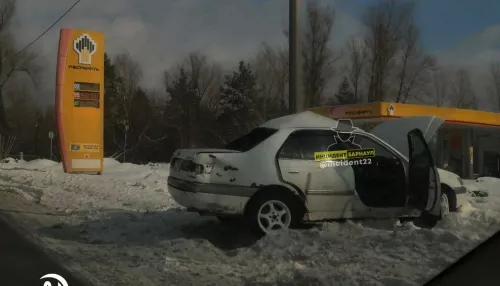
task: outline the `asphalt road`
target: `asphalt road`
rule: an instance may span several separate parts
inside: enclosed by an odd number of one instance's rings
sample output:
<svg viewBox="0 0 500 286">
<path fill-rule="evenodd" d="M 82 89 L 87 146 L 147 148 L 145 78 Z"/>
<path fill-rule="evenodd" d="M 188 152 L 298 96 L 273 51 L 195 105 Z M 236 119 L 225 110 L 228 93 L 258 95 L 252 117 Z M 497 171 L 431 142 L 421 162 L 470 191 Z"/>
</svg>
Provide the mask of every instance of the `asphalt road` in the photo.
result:
<svg viewBox="0 0 500 286">
<path fill-rule="evenodd" d="M 59 265 L 39 247 L 22 236 L 20 232 L 9 225 L 0 217 L 0 285 L 25 286 L 33 286 L 44 285 L 45 281 L 50 281 L 52 286 L 58 285 L 55 280 L 40 280 L 42 276 L 51 273 L 59 274 L 68 282 L 68 286 L 79 286 L 88 285 L 83 283 L 76 278 L 64 268 Z"/>
<path fill-rule="evenodd" d="M 499 269 L 500 261 L 500 232 L 497 233 L 467 254 L 447 269 L 438 275 L 432 280 L 425 285 L 430 286 L 449 286 L 466 285 L 483 286 L 499 285 L 500 275 Z"/>
</svg>

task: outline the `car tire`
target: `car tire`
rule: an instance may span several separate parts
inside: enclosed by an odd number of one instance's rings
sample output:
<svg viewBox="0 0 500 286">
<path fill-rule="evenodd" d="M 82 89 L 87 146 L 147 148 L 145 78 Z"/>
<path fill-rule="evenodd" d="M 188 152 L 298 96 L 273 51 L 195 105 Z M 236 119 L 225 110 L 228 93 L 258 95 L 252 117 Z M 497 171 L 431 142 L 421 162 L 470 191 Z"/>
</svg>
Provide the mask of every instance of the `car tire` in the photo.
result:
<svg viewBox="0 0 500 286">
<path fill-rule="evenodd" d="M 456 212 L 457 210 L 457 197 L 453 189 L 447 185 L 442 183 L 441 184 L 441 189 L 442 193 L 446 193 L 448 197 L 449 204 L 449 208 L 450 212 Z"/>
<path fill-rule="evenodd" d="M 451 210 L 450 205 L 450 200 L 449 195 L 445 192 L 444 191 L 441 195 L 440 201 L 441 213 L 441 218 L 443 218 L 447 217 L 450 213 Z"/>
<path fill-rule="evenodd" d="M 293 194 L 289 194 L 285 192 L 277 192 L 269 191 L 269 193 L 263 193 L 251 199 L 247 208 L 246 214 L 246 219 L 252 230 L 257 235 L 262 236 L 280 229 L 286 229 L 295 227 L 300 221 L 300 205 L 297 198 L 295 198 Z"/>
</svg>

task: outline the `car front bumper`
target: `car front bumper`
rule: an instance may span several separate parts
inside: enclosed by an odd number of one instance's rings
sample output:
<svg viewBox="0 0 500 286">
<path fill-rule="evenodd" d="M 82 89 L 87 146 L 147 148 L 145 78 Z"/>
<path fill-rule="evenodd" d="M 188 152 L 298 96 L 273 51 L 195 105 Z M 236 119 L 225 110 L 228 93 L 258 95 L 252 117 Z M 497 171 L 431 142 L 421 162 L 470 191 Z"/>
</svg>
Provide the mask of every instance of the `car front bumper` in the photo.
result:
<svg viewBox="0 0 500 286">
<path fill-rule="evenodd" d="M 460 186 L 462 187 L 456 187 L 452 189 L 454 190 L 456 197 L 456 205 L 457 209 L 458 209 L 469 201 L 468 200 L 466 193 L 467 193 L 467 190 L 465 186 Z"/>
<path fill-rule="evenodd" d="M 230 185 L 206 184 L 186 181 L 170 177 L 168 179 L 168 191 L 176 202 L 190 211 L 198 212 L 203 214 L 216 215 L 241 215 L 244 213 L 245 205 L 256 190 L 249 187 L 241 187 Z"/>
</svg>

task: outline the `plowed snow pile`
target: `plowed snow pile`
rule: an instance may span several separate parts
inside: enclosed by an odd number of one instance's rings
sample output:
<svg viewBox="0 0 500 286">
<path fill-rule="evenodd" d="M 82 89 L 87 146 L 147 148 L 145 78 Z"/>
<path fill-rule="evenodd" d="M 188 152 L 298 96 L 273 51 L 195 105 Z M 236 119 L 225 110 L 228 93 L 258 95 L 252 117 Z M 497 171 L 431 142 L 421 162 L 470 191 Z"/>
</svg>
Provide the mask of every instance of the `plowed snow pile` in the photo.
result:
<svg viewBox="0 0 500 286">
<path fill-rule="evenodd" d="M 410 223 L 401 225 L 392 220 L 338 223 L 324 223 L 308 229 L 294 230 L 266 237 L 258 241 L 242 228 L 224 225 L 213 219 L 186 212 L 171 199 L 167 191 L 168 165 L 155 164 L 145 165 L 121 164 L 113 159 L 105 159 L 105 172 L 101 175 L 65 175 L 59 163 L 43 160 L 24 162 L 11 161 L 1 165 L 0 190 L 10 190 L 44 206 L 56 215 L 60 225 L 51 227 L 39 227 L 34 231 L 52 250 L 72 263 L 71 268 L 76 269 L 97 285 L 420 285 L 485 239 L 500 229 L 500 179 L 484 178 L 466 183 L 470 191 L 488 191 L 488 197 L 469 197 L 469 202 L 457 213 L 453 213 L 432 230 L 420 229 Z"/>
</svg>

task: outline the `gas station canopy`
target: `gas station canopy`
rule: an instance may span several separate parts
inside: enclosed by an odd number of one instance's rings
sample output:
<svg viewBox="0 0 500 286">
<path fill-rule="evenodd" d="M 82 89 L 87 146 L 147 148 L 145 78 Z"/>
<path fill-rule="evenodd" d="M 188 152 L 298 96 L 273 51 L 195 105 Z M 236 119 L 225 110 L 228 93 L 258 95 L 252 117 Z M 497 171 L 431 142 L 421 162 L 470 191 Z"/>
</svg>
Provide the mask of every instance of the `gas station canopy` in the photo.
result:
<svg viewBox="0 0 500 286">
<path fill-rule="evenodd" d="M 446 123 L 438 134 L 433 148 L 435 160 L 438 167 L 454 172 L 465 178 L 472 178 L 478 176 L 485 176 L 500 177 L 500 113 L 495 113 L 482 111 L 422 105 L 384 102 L 377 103 L 330 106 L 307 109 L 313 112 L 335 119 L 352 119 L 357 126 L 368 131 L 374 126 L 381 122 L 401 117 L 416 116 L 436 116 L 445 119 Z"/>
</svg>

